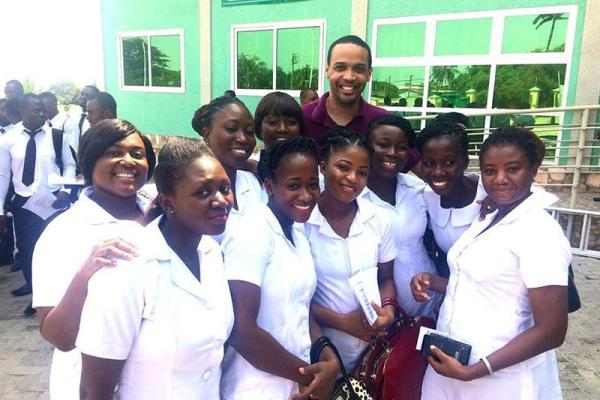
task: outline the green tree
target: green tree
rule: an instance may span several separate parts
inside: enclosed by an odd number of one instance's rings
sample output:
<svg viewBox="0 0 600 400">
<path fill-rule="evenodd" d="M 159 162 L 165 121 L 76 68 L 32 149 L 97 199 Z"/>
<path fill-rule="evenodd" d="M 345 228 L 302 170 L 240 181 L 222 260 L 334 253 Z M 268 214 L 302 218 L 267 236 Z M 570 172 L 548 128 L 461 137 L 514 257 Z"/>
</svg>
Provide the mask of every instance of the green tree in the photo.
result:
<svg viewBox="0 0 600 400">
<path fill-rule="evenodd" d="M 532 23 L 535 27 L 536 30 L 547 23 L 551 23 L 551 26 L 545 50 L 547 53 L 550 49 L 550 46 L 553 38 L 556 22 L 560 20 L 566 20 L 569 18 L 563 12 L 558 14 L 540 14 L 536 16 Z"/>
<path fill-rule="evenodd" d="M 260 57 L 254 55 L 250 56 L 243 54 L 238 55 L 237 72 L 238 88 L 243 89 L 270 89 L 273 87 L 272 76 L 273 72 Z"/>
<path fill-rule="evenodd" d="M 149 64 L 148 59 L 148 40 L 144 37 L 131 37 L 123 39 L 123 50 L 124 80 L 126 85 L 137 86 L 156 86 L 177 87 L 181 85 L 181 77 L 180 70 L 173 70 L 170 66 L 170 59 L 165 53 L 155 46 L 151 46 L 151 59 Z M 150 65 L 152 69 L 152 82 L 149 82 L 150 70 Z"/>
<path fill-rule="evenodd" d="M 449 65 L 445 66 L 437 66 L 432 69 L 432 76 L 430 79 L 431 84 L 437 89 L 448 88 L 455 77 L 459 72 L 459 71 L 456 65 Z"/>
<path fill-rule="evenodd" d="M 76 99 L 80 90 L 72 81 L 60 81 L 49 86 L 48 90 L 56 95 L 59 104 L 64 105 L 76 104 Z"/>
<path fill-rule="evenodd" d="M 37 85 L 34 80 L 28 77 L 29 78 L 25 78 L 22 82 L 24 90 L 24 93 L 36 93 L 39 91 L 39 87 Z"/>
</svg>

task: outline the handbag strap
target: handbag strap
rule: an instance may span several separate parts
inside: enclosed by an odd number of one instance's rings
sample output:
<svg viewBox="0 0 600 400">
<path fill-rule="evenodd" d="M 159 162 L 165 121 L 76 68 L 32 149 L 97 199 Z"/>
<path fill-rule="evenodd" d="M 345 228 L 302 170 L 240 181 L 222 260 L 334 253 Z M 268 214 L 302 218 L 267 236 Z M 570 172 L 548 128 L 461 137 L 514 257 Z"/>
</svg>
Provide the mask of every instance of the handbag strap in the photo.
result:
<svg viewBox="0 0 600 400">
<path fill-rule="evenodd" d="M 350 397 L 351 400 L 360 400 L 357 393 L 355 392 L 353 388 L 350 380 L 350 376 L 345 368 L 341 357 L 337 349 L 331 341 L 327 336 L 322 336 L 316 340 L 311 347 L 310 358 L 312 364 L 318 362 L 322 351 L 325 347 L 329 347 L 333 352 L 339 363 L 340 367 L 340 371 L 342 375 L 342 378 L 347 386 Z"/>
</svg>

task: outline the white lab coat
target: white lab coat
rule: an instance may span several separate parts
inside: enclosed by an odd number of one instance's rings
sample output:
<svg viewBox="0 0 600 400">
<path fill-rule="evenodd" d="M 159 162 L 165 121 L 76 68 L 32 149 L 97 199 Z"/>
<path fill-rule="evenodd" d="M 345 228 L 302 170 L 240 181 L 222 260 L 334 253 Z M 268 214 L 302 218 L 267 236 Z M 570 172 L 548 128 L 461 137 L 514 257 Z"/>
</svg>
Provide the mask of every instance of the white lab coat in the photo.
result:
<svg viewBox="0 0 600 400">
<path fill-rule="evenodd" d="M 68 210 L 53 220 L 43 232 L 36 245 L 32 262 L 33 293 L 32 300 L 33 307 L 54 307 L 59 304 L 72 280 L 90 254 L 93 248 L 99 241 L 114 238 L 119 235 L 135 244 L 144 228 L 133 221 L 121 221 L 116 219 L 89 197 L 93 188 L 87 187 L 78 201 Z M 55 348 L 51 366 L 49 385 L 51 399 L 62 400 L 79 400 L 79 385 L 81 370 L 81 356 L 77 348 L 66 353 Z M 138 198 L 138 207 L 140 207 L 142 198 Z"/>
<path fill-rule="evenodd" d="M 116 399 L 157 400 L 204 400 L 219 399 L 219 387 L 224 346 L 233 325 L 233 310 L 219 246 L 210 236 L 203 236 L 198 246 L 200 265 L 200 282 L 196 279 L 187 267 L 167 244 L 159 228 L 161 217 L 147 226 L 142 255 L 136 261 L 98 271 L 89 282 L 89 292 L 83 311 L 77 345 L 83 354 L 107 359 L 126 360 L 116 395 Z"/>
<path fill-rule="evenodd" d="M 396 202 L 394 206 L 383 200 L 370 190 L 367 187 L 361 196 L 383 209 L 388 215 L 392 234 L 395 240 L 398 253 L 394 261 L 394 277 L 397 293 L 397 300 L 407 313 L 412 316 L 426 316 L 435 319 L 434 308 L 441 298 L 437 293 L 431 292 L 433 300 L 425 303 L 414 301 L 410 287 L 410 282 L 413 276 L 421 272 L 425 272 L 437 275 L 436 267 L 428 254 L 423 243 L 423 236 L 427 227 L 428 220 L 426 208 L 423 197 L 423 191 L 426 185 L 421 179 L 402 173 L 397 175 Z"/>
<path fill-rule="evenodd" d="M 223 250 L 228 279 L 248 282 L 260 287 L 261 297 L 257 321 L 257 325 L 266 331 L 289 352 L 308 363 L 310 359 L 309 310 L 311 301 L 316 285 L 316 276 L 308 242 L 305 236 L 301 225 L 294 225 L 292 232 L 293 244 L 286 238 L 276 217 L 267 206 L 261 205 L 254 218 L 246 218 L 243 223 L 234 225 L 236 233 Z M 286 400 L 299 391 L 296 383 L 287 379 L 269 374 L 254 367 L 241 356 L 233 347 L 229 347 L 223 366 L 223 374 L 221 389 L 223 399 L 259 399 Z"/>
<path fill-rule="evenodd" d="M 350 228 L 348 238 L 343 238 L 335 233 L 317 206 L 313 211 L 305 226 L 317 274 L 317 287 L 314 298 L 315 302 L 338 313 L 347 313 L 360 307 L 347 280 L 353 275 L 368 268 L 375 267 L 380 263 L 392 261 L 397 256 L 396 246 L 386 214 L 366 199 L 357 197 L 358 210 Z M 368 343 L 339 330 L 323 326 L 323 333 L 329 337 L 337 348 L 347 369 L 351 370 Z M 371 285 L 378 285 L 375 280 Z"/>
<path fill-rule="evenodd" d="M 476 220 L 450 250 L 448 257 L 450 273 L 446 296 L 440 312 L 436 328 L 473 346 L 469 364 L 477 363 L 481 357 L 487 356 L 500 348 L 534 324 L 528 289 L 553 285 L 566 286 L 571 253 L 570 246 L 559 225 L 543 208 L 549 206 L 548 201 L 550 195 L 544 192 L 535 191 L 530 196 L 495 225 L 485 230 L 495 217 L 496 212 L 487 216 L 483 221 Z M 555 355 L 552 349 L 520 363 L 495 372 L 491 375 L 469 382 L 462 382 L 439 375 L 429 366 L 423 384 L 423 399 L 477 399 L 545 400 L 562 398 Z"/>
</svg>

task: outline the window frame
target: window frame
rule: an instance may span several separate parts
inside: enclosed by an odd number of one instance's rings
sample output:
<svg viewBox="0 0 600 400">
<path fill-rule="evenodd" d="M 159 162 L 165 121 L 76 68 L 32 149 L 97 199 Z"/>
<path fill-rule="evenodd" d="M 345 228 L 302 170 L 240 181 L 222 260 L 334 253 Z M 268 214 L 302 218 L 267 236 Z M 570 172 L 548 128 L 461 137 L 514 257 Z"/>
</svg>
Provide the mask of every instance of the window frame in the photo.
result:
<svg viewBox="0 0 600 400">
<path fill-rule="evenodd" d="M 185 93 L 185 75 L 184 40 L 185 40 L 184 29 L 163 29 L 159 30 L 149 30 L 122 32 L 117 33 L 117 47 L 118 57 L 119 79 L 119 89 L 122 91 L 143 92 L 164 93 Z M 124 72 L 123 43 L 123 39 L 134 37 L 146 37 L 151 45 L 151 38 L 158 36 L 175 36 L 179 36 L 179 46 L 181 85 L 177 87 L 149 86 L 139 86 L 125 85 Z M 152 69 L 150 62 L 149 67 L 149 79 L 152 83 Z M 150 60 L 151 54 L 151 46 L 148 47 L 148 55 Z"/>
<path fill-rule="evenodd" d="M 565 64 L 566 66 L 561 103 L 560 107 L 566 106 L 566 101 L 568 97 L 578 9 L 577 5 L 561 6 L 537 7 L 496 10 L 407 17 L 381 18 L 372 20 L 371 41 L 371 47 L 373 51 L 373 68 L 382 67 L 424 67 L 423 100 L 423 107 L 380 106 L 386 110 L 419 113 L 423 116 L 434 113 L 455 111 L 472 114 L 476 110 L 492 111 L 493 107 L 493 100 L 497 65 L 524 65 Z M 429 98 L 429 84 L 432 67 L 449 65 L 490 65 L 490 75 L 488 87 L 488 96 L 485 108 L 446 108 L 442 107 L 428 108 L 425 99 Z M 565 40 L 565 52 L 531 53 L 502 53 L 502 44 L 506 17 L 557 13 L 565 13 L 569 15 Z M 437 21 L 475 19 L 492 18 L 489 53 L 484 55 L 466 55 L 438 56 L 434 55 L 436 34 Z M 377 52 L 378 28 L 383 25 L 398 24 L 404 23 L 426 23 L 424 55 L 419 57 L 378 57 Z M 486 115 L 484 129 L 489 132 L 492 117 Z M 563 117 L 561 111 L 551 113 L 540 113 L 540 115 L 553 115 Z M 369 102 L 372 98 L 372 79 L 369 84 Z M 421 129 L 426 125 L 424 119 L 421 123 Z"/>
<path fill-rule="evenodd" d="M 290 21 L 257 23 L 232 25 L 230 42 L 231 46 L 231 61 L 230 80 L 231 88 L 235 91 L 237 95 L 252 96 L 263 96 L 274 91 L 278 91 L 286 93 L 293 97 L 299 97 L 301 90 L 283 90 L 277 89 L 276 75 L 277 71 L 277 30 L 282 29 L 305 28 L 312 28 L 316 27 L 320 28 L 319 41 L 319 71 L 317 92 L 321 94 L 324 90 L 325 54 L 326 24 L 326 19 L 313 19 L 309 20 Z M 271 89 L 246 89 L 238 88 L 237 75 L 237 53 L 238 49 L 237 36 L 237 32 L 266 31 L 271 30 L 273 35 L 273 85 Z"/>
</svg>

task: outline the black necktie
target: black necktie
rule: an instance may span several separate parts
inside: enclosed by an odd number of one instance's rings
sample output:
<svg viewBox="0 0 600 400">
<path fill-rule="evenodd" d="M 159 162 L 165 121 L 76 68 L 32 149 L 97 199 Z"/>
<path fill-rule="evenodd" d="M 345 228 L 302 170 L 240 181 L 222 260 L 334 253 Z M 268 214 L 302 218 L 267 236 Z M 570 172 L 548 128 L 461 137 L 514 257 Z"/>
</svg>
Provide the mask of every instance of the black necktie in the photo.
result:
<svg viewBox="0 0 600 400">
<path fill-rule="evenodd" d="M 24 130 L 30 137 L 27 144 L 26 149 L 22 179 L 22 183 L 27 186 L 31 185 L 34 180 L 35 171 L 36 153 L 36 145 L 34 137 L 39 132 L 43 129 L 37 129 L 36 131 L 32 132 L 26 129 Z"/>
<path fill-rule="evenodd" d="M 86 113 L 82 113 L 80 119 L 78 126 L 79 128 L 79 132 L 78 143 L 80 143 L 82 135 L 82 130 L 84 122 L 87 116 L 87 114 Z"/>
</svg>

